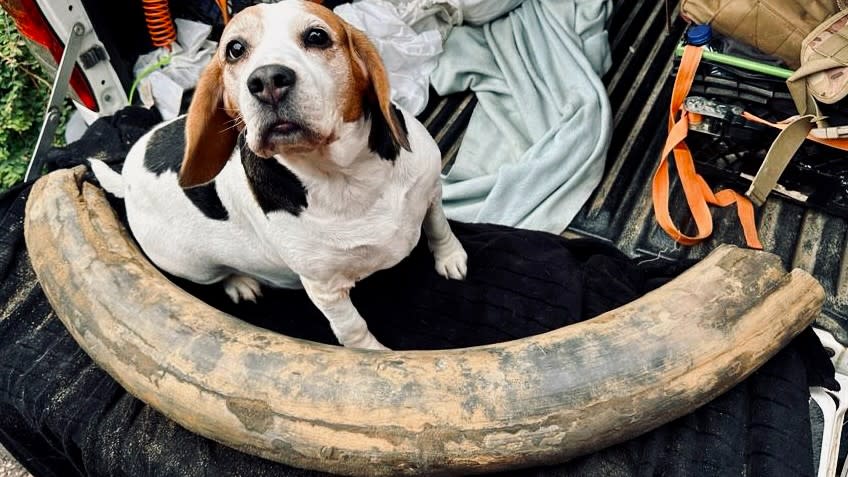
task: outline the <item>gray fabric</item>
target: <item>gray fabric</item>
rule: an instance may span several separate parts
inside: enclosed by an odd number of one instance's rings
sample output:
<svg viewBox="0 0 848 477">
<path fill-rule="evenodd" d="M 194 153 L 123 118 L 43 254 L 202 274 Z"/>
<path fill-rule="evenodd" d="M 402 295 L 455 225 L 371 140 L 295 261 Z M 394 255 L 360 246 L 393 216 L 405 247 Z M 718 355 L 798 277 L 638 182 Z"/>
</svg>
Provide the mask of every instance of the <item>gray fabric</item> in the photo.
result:
<svg viewBox="0 0 848 477">
<path fill-rule="evenodd" d="M 395 6 L 398 10 L 402 19 L 417 32 L 429 30 L 438 30 L 445 39 L 453 27 L 463 23 L 474 25 L 478 25 L 489 22 L 503 15 L 520 5 L 525 0 L 369 0 L 380 2 L 387 1 Z"/>
<path fill-rule="evenodd" d="M 457 0 L 459 4 L 462 14 L 463 22 L 468 24 L 477 25 L 489 22 L 520 5 L 525 0 Z"/>
<path fill-rule="evenodd" d="M 527 0 L 507 15 L 483 26 L 462 26 L 454 28 L 447 40 L 438 66 L 431 76 L 432 85 L 441 95 L 469 89 L 476 91 L 478 102 L 454 165 L 444 177 L 444 203 L 449 217 L 462 221 L 490 222 L 558 233 L 565 229 L 600 180 L 611 133 L 611 111 L 604 87 L 599 76 L 610 67 L 610 55 L 605 23 L 612 10 L 612 0 Z"/>
</svg>

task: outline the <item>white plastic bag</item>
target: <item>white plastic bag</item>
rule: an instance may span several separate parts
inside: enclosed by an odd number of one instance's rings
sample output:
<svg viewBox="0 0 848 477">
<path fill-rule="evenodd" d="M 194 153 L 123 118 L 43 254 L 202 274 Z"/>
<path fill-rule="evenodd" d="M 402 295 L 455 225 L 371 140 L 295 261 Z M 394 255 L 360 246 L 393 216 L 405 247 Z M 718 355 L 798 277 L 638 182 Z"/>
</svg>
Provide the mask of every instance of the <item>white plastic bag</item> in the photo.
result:
<svg viewBox="0 0 848 477">
<path fill-rule="evenodd" d="M 198 22 L 181 19 L 175 19 L 177 38 L 170 52 L 163 47 L 138 57 L 133 69 L 136 77 L 149 66 L 154 64 L 170 53 L 171 61 L 164 67 L 154 71 L 138 82 L 138 93 L 143 103 L 149 107 L 156 105 L 164 120 L 178 116 L 184 91 L 194 87 L 202 71 L 213 55 L 216 47 L 215 43 L 206 39 L 211 31 L 211 26 Z"/>
<path fill-rule="evenodd" d="M 419 114 L 427 104 L 429 88 L 429 76 L 437 64 L 437 59 L 442 50 L 442 38 L 438 30 L 428 30 L 417 33 L 402 18 L 397 8 L 392 4 L 383 0 L 365 0 L 354 3 L 339 5 L 334 11 L 350 24 L 366 33 L 381 55 L 388 74 L 392 90 L 392 101 L 413 114 Z"/>
</svg>

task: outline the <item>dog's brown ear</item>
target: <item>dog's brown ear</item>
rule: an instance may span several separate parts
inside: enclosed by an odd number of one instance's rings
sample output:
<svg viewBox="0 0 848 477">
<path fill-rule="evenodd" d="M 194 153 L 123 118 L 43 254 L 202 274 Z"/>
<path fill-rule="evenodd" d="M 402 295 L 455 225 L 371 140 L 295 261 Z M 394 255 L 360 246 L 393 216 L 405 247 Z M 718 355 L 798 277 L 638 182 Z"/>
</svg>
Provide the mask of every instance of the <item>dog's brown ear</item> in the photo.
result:
<svg viewBox="0 0 848 477">
<path fill-rule="evenodd" d="M 233 119 L 225 109 L 223 94 L 223 70 L 219 59 L 213 58 L 203 71 L 197 85 L 187 114 L 185 134 L 186 144 L 183 160 L 179 174 L 179 185 L 185 188 L 199 185 L 210 182 L 222 170 L 235 148 L 239 131 L 232 125 Z"/>
<path fill-rule="evenodd" d="M 350 49 L 355 63 L 353 70 L 356 82 L 364 85 L 365 100 L 374 104 L 379 111 L 381 118 L 372 118 L 372 128 L 374 122 L 378 122 L 387 129 L 392 144 L 396 150 L 401 147 L 411 152 L 407 134 L 407 130 L 399 111 L 391 104 L 391 91 L 387 73 L 377 50 L 364 33 L 349 25 L 345 24 Z M 372 112 L 377 115 L 377 110 Z"/>
</svg>

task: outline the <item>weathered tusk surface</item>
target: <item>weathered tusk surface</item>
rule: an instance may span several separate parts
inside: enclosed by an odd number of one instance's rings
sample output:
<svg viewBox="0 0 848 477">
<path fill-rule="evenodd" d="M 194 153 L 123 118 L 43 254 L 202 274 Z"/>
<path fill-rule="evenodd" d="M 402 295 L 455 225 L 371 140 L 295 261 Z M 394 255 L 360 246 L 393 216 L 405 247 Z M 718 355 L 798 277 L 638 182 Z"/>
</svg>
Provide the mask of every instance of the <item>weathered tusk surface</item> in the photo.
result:
<svg viewBox="0 0 848 477">
<path fill-rule="evenodd" d="M 373 352 L 348 349 L 298 340 L 254 327 L 208 306 L 173 285 L 145 259 L 119 222 L 99 188 L 81 181 L 82 168 L 54 172 L 41 179 L 32 190 L 26 211 L 26 240 L 33 266 L 54 310 L 83 349 L 130 392 L 190 430 L 243 451 L 291 465 L 349 475 L 464 474 L 559 462 L 626 440 L 686 414 L 740 382 L 815 319 L 824 298 L 822 287 L 800 269 L 785 273 L 777 256 L 723 245 L 677 279 L 631 303 L 596 318 L 541 335 L 490 346 L 439 351 Z"/>
</svg>

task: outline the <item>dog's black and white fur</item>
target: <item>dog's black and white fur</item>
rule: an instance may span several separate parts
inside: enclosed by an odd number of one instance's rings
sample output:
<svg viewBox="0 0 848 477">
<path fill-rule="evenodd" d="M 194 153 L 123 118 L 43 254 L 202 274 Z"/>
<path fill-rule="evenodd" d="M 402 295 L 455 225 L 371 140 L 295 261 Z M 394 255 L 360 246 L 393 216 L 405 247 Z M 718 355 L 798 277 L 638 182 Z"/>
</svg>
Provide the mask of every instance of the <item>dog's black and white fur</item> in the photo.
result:
<svg viewBox="0 0 848 477">
<path fill-rule="evenodd" d="M 253 6 L 236 15 L 225 28 L 218 51 L 202 75 L 187 116 L 158 126 L 133 146 L 120 176 L 98 160 L 90 163 L 105 189 L 125 199 L 130 228 L 146 254 L 165 271 L 198 283 L 222 282 L 233 301 L 257 299 L 261 285 L 288 288 L 302 287 L 327 318 L 339 341 L 346 346 L 384 350 L 350 301 L 349 292 L 356 282 L 376 271 L 393 266 L 409 254 L 419 240 L 422 224 L 439 273 L 448 278 L 465 278 L 467 255 L 450 229 L 441 206 L 440 151 L 420 121 L 390 104 L 388 83 L 380 58 L 365 36 L 320 5 L 296 0 Z"/>
</svg>

